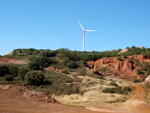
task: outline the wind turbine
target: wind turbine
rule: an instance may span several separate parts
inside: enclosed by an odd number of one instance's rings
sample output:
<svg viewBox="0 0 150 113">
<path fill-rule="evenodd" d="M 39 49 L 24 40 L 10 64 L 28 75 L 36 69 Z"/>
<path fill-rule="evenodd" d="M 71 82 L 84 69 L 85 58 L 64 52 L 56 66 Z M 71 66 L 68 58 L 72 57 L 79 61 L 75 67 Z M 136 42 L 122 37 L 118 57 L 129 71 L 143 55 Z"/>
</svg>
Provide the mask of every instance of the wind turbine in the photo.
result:
<svg viewBox="0 0 150 113">
<path fill-rule="evenodd" d="M 82 37 L 83 34 L 83 52 L 84 50 L 85 38 L 85 32 L 88 31 L 98 31 L 96 30 L 84 30 L 84 29 L 79 20 L 78 21 L 83 31 L 79 39 Z"/>
</svg>

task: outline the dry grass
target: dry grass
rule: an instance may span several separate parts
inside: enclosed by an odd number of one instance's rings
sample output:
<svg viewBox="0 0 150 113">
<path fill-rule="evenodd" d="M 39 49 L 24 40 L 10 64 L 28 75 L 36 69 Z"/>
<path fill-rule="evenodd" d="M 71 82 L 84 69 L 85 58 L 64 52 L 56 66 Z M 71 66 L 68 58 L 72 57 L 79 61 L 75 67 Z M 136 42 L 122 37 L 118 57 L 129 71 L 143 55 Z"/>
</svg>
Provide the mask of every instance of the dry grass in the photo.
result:
<svg viewBox="0 0 150 113">
<path fill-rule="evenodd" d="M 114 88 L 115 86 L 108 85 L 113 81 L 115 81 L 118 85 L 123 87 L 128 86 L 129 86 L 130 82 L 119 79 L 117 79 L 113 78 L 111 82 L 109 79 L 109 77 L 107 80 L 103 80 L 89 77 L 85 76 L 80 76 L 82 80 L 83 81 L 79 84 L 80 86 L 80 90 L 84 91 L 84 93 L 83 95 L 77 94 L 65 95 L 61 95 L 59 96 L 53 95 L 53 99 L 54 98 L 60 102 L 64 104 L 71 105 L 78 105 L 85 106 L 90 104 L 103 103 L 111 103 L 115 102 L 124 101 L 128 99 L 129 95 L 115 94 L 117 93 L 112 94 L 108 93 L 102 93 L 102 90 L 106 88 Z"/>
</svg>

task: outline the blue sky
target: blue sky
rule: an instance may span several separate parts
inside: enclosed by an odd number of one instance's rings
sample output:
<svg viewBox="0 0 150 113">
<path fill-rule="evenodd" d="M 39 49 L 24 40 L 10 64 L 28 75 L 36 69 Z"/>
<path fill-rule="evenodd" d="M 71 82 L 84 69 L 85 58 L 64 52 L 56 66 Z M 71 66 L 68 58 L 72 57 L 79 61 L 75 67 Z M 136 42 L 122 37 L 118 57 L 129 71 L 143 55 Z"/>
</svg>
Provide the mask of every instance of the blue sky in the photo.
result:
<svg viewBox="0 0 150 113">
<path fill-rule="evenodd" d="M 73 50 L 82 51 L 83 37 L 78 41 L 79 38 L 82 32 L 82 30 L 77 20 L 79 20 L 84 28 L 85 29 L 98 30 L 98 32 L 85 32 L 85 51 L 92 51 L 90 50 L 99 51 L 104 51 L 114 49 L 124 48 L 133 46 L 133 45 L 137 47 L 140 46 L 150 47 L 150 0 L 0 0 L 0 55 L 6 54 L 14 50 L 14 49 L 23 48 L 48 49 L 55 50 L 61 48 L 68 48 L 69 50 Z"/>
</svg>

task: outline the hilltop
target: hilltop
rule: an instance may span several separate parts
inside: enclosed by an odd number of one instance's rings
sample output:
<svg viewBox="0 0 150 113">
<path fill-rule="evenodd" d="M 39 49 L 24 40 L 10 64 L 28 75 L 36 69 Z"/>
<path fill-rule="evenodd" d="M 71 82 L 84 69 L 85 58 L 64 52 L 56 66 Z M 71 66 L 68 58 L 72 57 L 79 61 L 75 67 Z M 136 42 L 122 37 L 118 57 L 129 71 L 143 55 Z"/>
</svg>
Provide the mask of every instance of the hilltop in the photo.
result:
<svg viewBox="0 0 150 113">
<path fill-rule="evenodd" d="M 4 56 L 0 56 L 0 84 L 13 84 L 11 89 L 18 89 L 16 93 L 24 96 L 24 98 L 28 98 L 38 100 L 43 102 L 56 103 L 61 103 L 73 106 L 83 107 L 89 109 L 93 109 L 93 106 L 99 106 L 99 104 L 105 103 L 103 108 L 107 108 L 108 103 L 121 103 L 125 102 L 132 97 L 134 91 L 134 87 L 140 90 L 142 88 L 138 85 L 132 84 L 134 82 L 140 82 L 144 81 L 147 76 L 150 75 L 150 49 L 144 48 L 138 48 L 134 47 L 128 48 L 127 52 L 119 54 L 120 50 L 100 52 L 90 51 L 92 52 L 87 52 L 71 51 L 65 48 L 56 50 L 37 50 L 32 48 L 28 49 L 15 49 L 11 54 Z M 143 95 L 145 95 L 145 91 L 142 89 Z M 111 104 L 113 110 L 115 106 Z M 150 101 L 148 96 L 146 100 Z M 149 84 L 144 86 L 149 87 Z M 132 105 L 132 103 L 128 102 Z M 11 91 L 14 92 L 14 90 Z"/>
</svg>

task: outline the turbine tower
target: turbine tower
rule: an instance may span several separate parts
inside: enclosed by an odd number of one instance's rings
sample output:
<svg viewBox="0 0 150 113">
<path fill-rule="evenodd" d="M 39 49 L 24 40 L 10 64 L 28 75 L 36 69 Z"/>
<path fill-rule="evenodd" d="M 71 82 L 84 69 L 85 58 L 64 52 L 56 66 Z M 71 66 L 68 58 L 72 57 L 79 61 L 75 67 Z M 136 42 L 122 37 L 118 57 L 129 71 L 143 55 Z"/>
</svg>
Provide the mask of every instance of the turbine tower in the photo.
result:
<svg viewBox="0 0 150 113">
<path fill-rule="evenodd" d="M 83 51 L 84 51 L 85 39 L 85 32 L 88 31 L 98 31 L 96 30 L 84 30 L 84 29 L 79 20 L 78 21 L 83 31 L 79 39 L 82 37 L 83 34 Z"/>
</svg>

